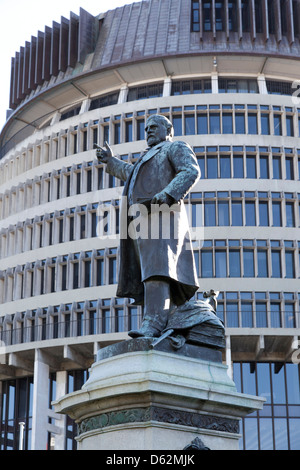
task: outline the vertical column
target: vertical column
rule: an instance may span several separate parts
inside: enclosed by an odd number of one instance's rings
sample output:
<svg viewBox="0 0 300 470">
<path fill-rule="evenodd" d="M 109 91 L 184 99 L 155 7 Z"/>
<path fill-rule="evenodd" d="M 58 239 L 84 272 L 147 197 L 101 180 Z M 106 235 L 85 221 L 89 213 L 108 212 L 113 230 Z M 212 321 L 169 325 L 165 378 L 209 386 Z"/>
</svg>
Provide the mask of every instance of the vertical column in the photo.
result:
<svg viewBox="0 0 300 470">
<path fill-rule="evenodd" d="M 268 94 L 268 92 L 265 77 L 263 74 L 259 74 L 257 79 L 258 81 L 259 93 L 262 94 Z"/>
<path fill-rule="evenodd" d="M 171 96 L 172 81 L 170 77 L 166 77 L 164 81 L 163 92 L 163 97 L 170 96 Z"/>
<path fill-rule="evenodd" d="M 66 422 L 67 418 L 65 415 L 61 415 L 60 419 L 56 421 L 56 425 L 59 431 L 59 433 L 55 435 L 55 450 L 64 450 L 65 446 L 66 428 Z M 62 397 L 66 394 L 67 386 L 67 371 L 58 371 L 56 374 L 56 401 Z"/>
<path fill-rule="evenodd" d="M 121 104 L 126 102 L 127 101 L 128 91 L 128 85 L 126 84 L 120 88 L 120 91 L 118 99 L 118 104 Z"/>
<path fill-rule="evenodd" d="M 212 89 L 212 93 L 216 93 L 217 95 L 218 91 L 218 73 L 216 72 L 212 72 L 211 79 Z"/>
<path fill-rule="evenodd" d="M 34 369 L 34 378 L 33 401 L 32 435 L 32 450 L 46 450 L 47 442 L 48 407 L 49 366 L 46 362 L 43 354 L 41 350 L 37 349 L 35 352 Z"/>
</svg>

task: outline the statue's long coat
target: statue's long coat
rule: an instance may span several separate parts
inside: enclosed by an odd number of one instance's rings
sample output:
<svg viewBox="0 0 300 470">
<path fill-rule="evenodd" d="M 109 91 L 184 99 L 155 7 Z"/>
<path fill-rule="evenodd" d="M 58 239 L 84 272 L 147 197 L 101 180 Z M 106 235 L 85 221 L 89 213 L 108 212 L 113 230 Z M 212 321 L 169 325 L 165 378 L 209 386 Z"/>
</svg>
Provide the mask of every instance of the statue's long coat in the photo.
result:
<svg viewBox="0 0 300 470">
<path fill-rule="evenodd" d="M 200 177 L 200 172 L 196 157 L 190 146 L 183 142 L 164 141 L 144 153 L 133 166 L 114 157 L 110 158 L 107 164 L 106 171 L 126 182 L 123 194 L 126 203 L 121 209 L 121 226 L 125 219 L 126 229 L 131 222 L 127 217 L 129 207 L 128 202 L 138 203 L 144 200 L 150 201 L 152 197 L 163 190 L 176 201 L 176 209 L 177 224 L 174 224 L 175 235 L 167 239 L 139 238 L 135 241 L 121 230 L 120 253 L 120 266 L 117 296 L 134 298 L 137 304 L 142 303 L 144 292 L 143 281 L 155 277 L 168 278 L 171 282 L 171 292 L 173 300 L 178 306 L 190 299 L 198 288 L 197 278 L 191 244 L 188 221 L 183 199 Z M 150 225 L 153 215 L 145 215 Z"/>
</svg>

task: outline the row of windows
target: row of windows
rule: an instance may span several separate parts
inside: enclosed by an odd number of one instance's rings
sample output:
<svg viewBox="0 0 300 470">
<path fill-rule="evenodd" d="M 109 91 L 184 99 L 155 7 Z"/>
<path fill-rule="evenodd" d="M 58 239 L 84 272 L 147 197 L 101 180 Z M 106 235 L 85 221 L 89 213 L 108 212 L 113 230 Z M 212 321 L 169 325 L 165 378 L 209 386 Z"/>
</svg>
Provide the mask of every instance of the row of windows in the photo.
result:
<svg viewBox="0 0 300 470">
<path fill-rule="evenodd" d="M 187 135 L 226 134 L 268 135 L 295 137 L 300 136 L 300 118 L 299 109 L 296 114 L 292 107 L 287 107 L 283 110 L 279 105 L 271 107 L 263 105 L 259 106 L 255 105 L 200 105 L 196 106 L 185 106 L 183 115 L 182 108 L 173 108 L 170 118 L 173 124 L 175 136 Z"/>
<path fill-rule="evenodd" d="M 300 227 L 300 194 L 275 192 L 249 191 L 211 191 L 209 192 L 192 192 L 185 201 L 191 229 L 203 227 L 224 226 Z M 38 216 L 33 219 L 27 219 L 23 222 L 19 221 L 17 225 L 2 229 L 0 233 L 0 255 L 2 259 L 6 257 L 52 245 L 105 235 L 117 235 L 119 231 L 119 199 L 102 203 L 92 203 L 87 205 L 79 206 Z"/>
<path fill-rule="evenodd" d="M 194 250 L 195 261 L 199 277 L 204 278 L 249 277 L 266 278 L 264 277 L 281 278 L 295 278 L 300 277 L 299 266 L 300 268 L 300 241 L 297 246 L 293 241 L 287 241 L 281 242 L 277 240 L 271 240 L 269 243 L 265 240 L 248 240 L 215 240 L 214 243 L 210 240 L 205 240 L 201 251 Z"/>
<path fill-rule="evenodd" d="M 206 79 L 178 80 L 172 80 L 171 92 L 171 96 L 190 94 L 213 93 L 211 77 Z M 218 77 L 218 93 L 259 93 L 259 89 L 257 79 L 226 78 Z M 137 87 L 128 87 L 126 102 L 162 97 L 164 84 L 161 82 L 159 83 L 142 85 Z M 291 82 L 285 82 L 277 80 L 266 80 L 266 86 L 269 94 L 288 95 L 292 95 L 295 91 Z M 119 96 L 119 91 L 103 95 L 97 98 L 92 99 L 89 108 L 90 111 L 96 109 L 118 104 Z M 81 106 L 76 107 L 63 113 L 60 118 L 61 121 L 80 114 Z"/>
<path fill-rule="evenodd" d="M 23 222 L 18 222 L 17 226 L 12 226 L 0 232 L 0 255 L 2 259 L 6 257 L 51 245 L 88 238 L 98 237 L 98 224 L 103 221 L 103 232 L 116 234 L 119 233 L 119 209 L 118 205 L 119 201 L 110 201 L 103 203 L 98 213 L 99 203 L 90 204 L 38 216 L 33 219 L 27 219 Z M 115 217 L 107 217 L 111 204 L 113 204 Z"/>
<path fill-rule="evenodd" d="M 217 315 L 223 322 L 226 327 L 234 328 L 236 327 L 253 328 L 290 328 L 299 327 L 299 308 L 300 294 L 288 292 L 220 292 L 218 298 Z"/>
<path fill-rule="evenodd" d="M 234 0 L 227 1 L 223 0 L 220 1 L 206 0 L 201 1 L 201 10 L 199 0 L 192 0 L 191 19 L 191 32 L 212 32 L 215 34 L 218 32 L 239 32 L 240 27 L 244 33 L 253 31 L 253 33 L 278 34 L 286 35 L 292 27 L 295 34 L 299 36 L 300 30 L 298 2 L 294 0 L 290 3 L 285 0 L 280 0 L 278 10 L 278 4 L 273 0 L 267 0 L 267 3 L 260 0 L 241 0 L 241 2 Z M 289 17 L 292 23 L 289 27 Z M 255 21 L 253 20 L 254 15 Z"/>
<path fill-rule="evenodd" d="M 111 284 L 116 284 L 117 280 L 117 248 L 109 248 L 65 255 L 36 261 L 25 265 L 19 265 L 15 268 L 9 268 L 8 270 L 0 272 L 0 304 L 11 301 L 59 291 Z"/>
<path fill-rule="evenodd" d="M 36 261 L 1 271 L 0 284 L 0 302 L 2 303 L 43 294 L 72 289 L 91 287 L 117 283 L 117 248 L 109 248 L 65 255 Z M 271 240 L 268 244 L 267 240 L 259 240 L 255 242 L 251 240 L 243 240 L 242 244 L 237 240 L 215 240 L 214 246 L 210 240 L 205 240 L 201 251 L 195 249 L 194 254 L 198 274 L 201 278 L 228 277 L 252 277 L 295 278 L 299 277 L 300 256 L 299 245 L 292 241 L 283 241 Z"/>
<path fill-rule="evenodd" d="M 4 194 L 0 195 L 0 219 L 3 219 L 26 209 L 60 199 L 107 188 L 111 188 L 124 183 L 118 180 L 104 171 L 104 164 L 99 164 L 98 159 L 94 161 L 76 165 L 46 174 L 39 177 L 35 177 L 34 180 L 26 180 L 26 183 L 20 183 L 17 187 L 13 187 L 11 191 L 6 190 Z"/>
<path fill-rule="evenodd" d="M 101 299 L 63 304 L 30 310 L 1 318 L 0 327 L 0 339 L 6 346 L 23 343 L 68 337 L 72 337 L 119 332 L 123 332 L 139 327 L 141 320 L 141 307 L 129 305 L 128 299 L 114 298 L 110 299 Z"/>
<path fill-rule="evenodd" d="M 114 298 L 106 299 L 89 300 L 45 307 L 5 316 L 0 318 L 0 339 L 5 346 L 43 340 L 118 332 L 125 332 L 131 329 L 139 327 L 142 316 L 142 308 L 131 305 L 129 299 Z M 280 292 L 219 292 L 217 314 L 226 327 L 262 328 L 266 327 L 275 328 L 294 328 L 299 326 L 299 311 L 300 293 Z M 202 299 L 202 293 L 197 293 L 196 298 Z"/>
<path fill-rule="evenodd" d="M 221 191 L 215 192 L 194 192 L 190 194 L 190 208 L 189 206 L 192 227 L 213 226 L 256 226 L 265 227 L 269 226 L 274 227 L 296 227 L 300 226 L 300 193 L 298 202 L 294 193 L 241 191 Z"/>
<path fill-rule="evenodd" d="M 219 146 L 211 146 L 207 147 L 194 147 L 194 150 L 197 155 L 198 162 L 201 170 L 201 178 L 215 179 L 216 178 L 228 178 L 269 179 L 300 180 L 300 150 L 297 150 L 298 157 L 294 154 L 294 150 L 291 148 L 272 147 L 270 150 L 269 147 L 244 146 Z"/>
<path fill-rule="evenodd" d="M 255 146 L 236 146 L 232 147 L 228 146 L 213 147 L 194 147 L 200 168 L 202 179 L 229 178 L 250 178 L 295 180 L 300 179 L 300 152 L 298 148 L 298 157 L 293 155 L 294 149 L 290 148 L 282 149 L 278 147 L 272 147 L 271 152 L 268 147 L 258 147 L 258 151 Z M 62 198 L 113 187 L 123 185 L 121 181 L 105 172 L 103 166 L 97 160 L 93 160 L 52 172 L 22 183 L 0 195 L 0 219 L 4 219 L 9 216 L 26 209 Z M 139 158 L 139 153 L 120 155 L 121 160 L 133 163 Z"/>
<path fill-rule="evenodd" d="M 157 113 L 164 114 L 172 121 L 176 136 L 187 135 L 227 134 L 272 135 L 298 137 L 300 133 L 300 108 L 260 105 L 239 105 L 201 105 L 178 107 L 167 107 L 138 111 L 134 113 L 125 113 L 80 124 L 61 131 L 48 137 L 44 137 L 42 141 L 37 141 L 34 145 L 30 144 L 27 149 L 1 165 L 0 184 L 5 183 L 9 180 L 31 169 L 69 155 L 93 149 L 96 142 L 102 145 L 106 141 L 113 145 L 145 139 L 145 121 L 149 115 Z"/>
<path fill-rule="evenodd" d="M 300 450 L 300 386 L 299 365 L 288 363 L 258 363 L 243 363 L 235 362 L 233 365 L 233 376 L 238 392 L 256 396 L 263 396 L 266 400 L 262 410 L 255 412 L 243 419 L 240 428 L 242 436 L 240 443 L 241 450 Z"/>
</svg>

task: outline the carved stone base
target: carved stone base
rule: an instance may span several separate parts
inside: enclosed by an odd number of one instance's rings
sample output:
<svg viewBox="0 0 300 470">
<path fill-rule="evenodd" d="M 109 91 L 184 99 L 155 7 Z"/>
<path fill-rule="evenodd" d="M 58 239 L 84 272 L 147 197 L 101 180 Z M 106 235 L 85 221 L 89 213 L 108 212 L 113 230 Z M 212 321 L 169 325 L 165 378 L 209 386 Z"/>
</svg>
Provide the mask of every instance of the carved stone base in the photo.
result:
<svg viewBox="0 0 300 470">
<path fill-rule="evenodd" d="M 227 367 L 222 364 L 218 356 L 213 360 L 207 360 L 212 350 L 200 348 L 202 357 L 190 357 L 189 346 L 177 353 L 171 350 L 167 339 L 160 343 L 159 349 L 151 349 L 151 338 L 138 338 L 107 347 L 99 351 L 97 361 L 91 366 L 90 377 L 80 391 L 69 394 L 54 403 L 56 412 L 67 414 L 78 422 L 78 446 L 80 450 L 102 449 L 107 450 L 180 450 L 193 448 L 201 442 L 206 449 L 238 449 L 240 418 L 262 407 L 264 399 L 238 393 L 234 383 L 227 374 Z"/>
</svg>

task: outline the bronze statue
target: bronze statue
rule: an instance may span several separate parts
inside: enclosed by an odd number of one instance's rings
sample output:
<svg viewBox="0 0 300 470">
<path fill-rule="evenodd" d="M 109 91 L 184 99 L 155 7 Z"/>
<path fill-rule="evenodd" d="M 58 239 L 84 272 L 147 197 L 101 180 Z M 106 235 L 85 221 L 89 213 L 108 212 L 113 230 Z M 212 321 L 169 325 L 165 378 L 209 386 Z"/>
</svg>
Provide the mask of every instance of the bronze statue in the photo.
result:
<svg viewBox="0 0 300 470">
<path fill-rule="evenodd" d="M 200 170 L 194 153 L 189 145 L 181 141 L 172 141 L 173 133 L 172 123 L 163 115 L 152 115 L 147 120 L 145 130 L 148 147 L 141 155 L 138 161 L 133 165 L 117 159 L 106 141 L 104 148 L 97 146 L 96 154 L 98 159 L 105 164 L 108 173 L 125 181 L 123 196 L 127 206 L 120 211 L 126 212 L 127 226 L 130 230 L 130 236 L 120 238 L 120 267 L 117 296 L 135 299 L 135 305 L 144 305 L 144 314 L 141 329 L 129 332 L 130 337 L 138 337 L 142 336 L 159 337 L 168 324 L 168 316 L 174 307 L 182 305 L 192 297 L 199 287 L 194 262 L 187 216 L 183 200 L 200 177 Z M 136 207 L 140 208 L 139 222 L 145 222 L 146 232 L 141 236 L 140 228 L 133 224 Z M 154 222 L 159 223 L 170 220 L 169 237 L 163 236 L 164 226 L 154 227 Z M 169 213 L 164 220 L 163 208 Z M 153 226 L 156 233 L 153 237 Z"/>
</svg>

